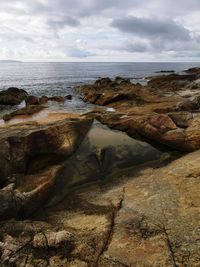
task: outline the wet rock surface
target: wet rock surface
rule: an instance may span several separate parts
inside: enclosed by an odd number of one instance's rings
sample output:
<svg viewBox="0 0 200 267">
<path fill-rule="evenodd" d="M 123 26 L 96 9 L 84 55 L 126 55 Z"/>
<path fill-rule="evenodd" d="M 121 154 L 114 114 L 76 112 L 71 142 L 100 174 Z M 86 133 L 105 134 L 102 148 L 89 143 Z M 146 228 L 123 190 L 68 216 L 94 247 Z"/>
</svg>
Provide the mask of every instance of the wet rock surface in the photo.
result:
<svg viewBox="0 0 200 267">
<path fill-rule="evenodd" d="M 45 106 L 37 105 L 27 105 L 26 107 L 19 109 L 3 116 L 3 120 L 6 121 L 8 121 L 16 117 L 17 116 L 29 116 L 39 112 L 46 108 Z"/>
<path fill-rule="evenodd" d="M 16 105 L 20 104 L 23 100 L 25 100 L 28 95 L 28 94 L 25 90 L 16 88 L 14 87 L 12 87 L 0 92 L 0 104 L 3 105 Z"/>
</svg>

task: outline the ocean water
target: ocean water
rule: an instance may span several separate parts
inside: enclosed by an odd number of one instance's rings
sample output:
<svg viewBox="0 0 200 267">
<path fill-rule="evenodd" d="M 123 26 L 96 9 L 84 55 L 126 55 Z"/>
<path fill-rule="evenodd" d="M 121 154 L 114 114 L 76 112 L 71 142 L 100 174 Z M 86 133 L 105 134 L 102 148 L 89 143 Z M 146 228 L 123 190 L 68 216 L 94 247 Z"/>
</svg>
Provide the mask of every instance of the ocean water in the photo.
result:
<svg viewBox="0 0 200 267">
<path fill-rule="evenodd" d="M 182 71 L 191 67 L 200 66 L 200 63 L 193 63 L 0 63 L 0 90 L 6 89 L 11 86 L 19 87 L 26 90 L 30 94 L 39 96 L 44 95 L 50 96 L 53 95 L 64 95 L 71 94 L 74 96 L 72 100 L 61 106 L 57 104 L 52 104 L 57 108 L 75 112 L 84 112 L 88 107 L 75 93 L 73 89 L 74 86 L 93 82 L 100 77 L 109 77 L 113 78 L 119 76 L 131 78 L 132 82 L 136 82 L 145 83 L 145 77 L 152 75 L 161 70 L 173 70 L 179 73 Z"/>
</svg>

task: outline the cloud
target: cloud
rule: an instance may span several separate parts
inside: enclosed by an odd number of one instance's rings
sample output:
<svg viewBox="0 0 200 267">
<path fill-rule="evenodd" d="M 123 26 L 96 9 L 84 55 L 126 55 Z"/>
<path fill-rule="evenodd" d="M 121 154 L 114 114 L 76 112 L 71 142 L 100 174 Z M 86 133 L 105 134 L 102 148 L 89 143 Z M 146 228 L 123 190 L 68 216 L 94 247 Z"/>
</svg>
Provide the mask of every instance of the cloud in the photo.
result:
<svg viewBox="0 0 200 267">
<path fill-rule="evenodd" d="M 111 24 L 111 26 L 120 30 L 121 32 L 130 33 L 137 36 L 151 38 L 157 38 L 168 39 L 173 40 L 173 39 L 185 41 L 186 40 L 190 40 L 190 32 L 182 26 L 177 24 L 177 23 L 172 20 L 165 20 L 149 18 L 127 17 L 126 18 L 118 19 L 114 19 Z"/>
<path fill-rule="evenodd" d="M 184 52 L 186 57 L 194 57 L 194 55 L 199 56 L 199 36 L 195 34 L 185 27 L 179 24 L 172 19 L 167 19 L 136 17 L 131 16 L 119 19 L 115 19 L 111 22 L 111 26 L 115 28 L 125 35 L 127 35 L 127 40 L 121 44 L 120 50 L 134 53 L 138 52 L 149 53 L 157 55 L 164 52 L 169 55 L 172 55 L 172 57 L 183 57 Z M 175 53 L 167 53 L 171 51 Z"/>
<path fill-rule="evenodd" d="M 56 29 L 60 29 L 66 26 L 76 27 L 80 25 L 80 21 L 75 18 L 68 16 L 66 16 L 62 18 L 51 18 L 47 20 L 47 24 L 51 27 Z"/>
<path fill-rule="evenodd" d="M 142 0 L 130 0 L 126 1 L 116 0 L 27 0 L 2 0 L 0 12 L 0 58 L 5 58 L 9 55 L 21 60 L 57 61 L 90 60 L 98 61 L 99 60 L 114 61 L 126 59 L 134 61 L 143 58 L 154 58 L 159 60 L 161 55 L 165 54 L 168 59 L 172 58 L 181 58 L 185 55 L 186 60 L 200 58 L 199 48 L 200 32 L 199 26 L 200 8 L 200 4 L 199 0 L 184 0 L 180 1 L 168 0 L 154 0 L 150 1 Z"/>
<path fill-rule="evenodd" d="M 96 55 L 94 54 L 89 51 L 84 50 L 79 48 L 73 48 L 69 50 L 68 54 L 70 57 L 81 58 L 85 58 L 90 57 Z"/>
</svg>

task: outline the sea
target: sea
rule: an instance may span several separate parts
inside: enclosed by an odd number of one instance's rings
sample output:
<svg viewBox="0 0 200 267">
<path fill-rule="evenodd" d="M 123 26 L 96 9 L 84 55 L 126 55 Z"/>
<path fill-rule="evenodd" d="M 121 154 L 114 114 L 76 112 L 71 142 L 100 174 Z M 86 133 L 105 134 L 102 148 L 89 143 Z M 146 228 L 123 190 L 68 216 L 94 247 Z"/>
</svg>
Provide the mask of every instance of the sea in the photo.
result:
<svg viewBox="0 0 200 267">
<path fill-rule="evenodd" d="M 69 112 L 83 113 L 88 110 L 89 105 L 83 102 L 80 97 L 76 95 L 74 88 L 76 86 L 84 84 L 92 83 L 96 80 L 103 77 L 108 77 L 113 78 L 117 76 L 121 76 L 126 78 L 130 78 L 133 83 L 140 83 L 145 84 L 145 77 L 154 75 L 158 75 L 158 71 L 170 71 L 174 70 L 175 72 L 180 73 L 185 70 L 192 67 L 200 66 L 200 62 L 168 63 L 170 62 L 154 63 L 140 63 L 76 63 L 16 63 L 11 62 L 7 63 L 0 63 L 0 91 L 13 86 L 24 89 L 30 94 L 38 96 L 46 95 L 48 96 L 59 95 L 63 96 L 69 94 L 73 95 L 72 101 L 68 101 L 62 106 L 53 102 L 54 108 L 65 110 Z"/>
</svg>

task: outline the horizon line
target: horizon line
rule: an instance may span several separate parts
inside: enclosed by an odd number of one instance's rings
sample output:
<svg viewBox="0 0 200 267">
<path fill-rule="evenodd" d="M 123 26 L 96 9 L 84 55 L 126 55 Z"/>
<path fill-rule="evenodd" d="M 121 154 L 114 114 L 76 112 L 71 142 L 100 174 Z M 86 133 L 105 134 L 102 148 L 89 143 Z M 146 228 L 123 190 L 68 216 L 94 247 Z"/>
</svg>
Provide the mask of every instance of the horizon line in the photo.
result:
<svg viewBox="0 0 200 267">
<path fill-rule="evenodd" d="M 200 61 L 30 61 L 12 60 L 0 60 L 0 63 L 200 63 Z"/>
</svg>

